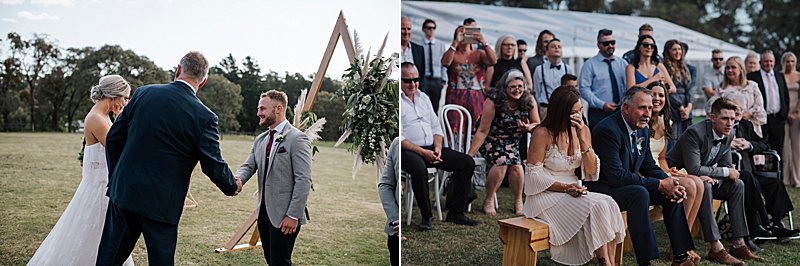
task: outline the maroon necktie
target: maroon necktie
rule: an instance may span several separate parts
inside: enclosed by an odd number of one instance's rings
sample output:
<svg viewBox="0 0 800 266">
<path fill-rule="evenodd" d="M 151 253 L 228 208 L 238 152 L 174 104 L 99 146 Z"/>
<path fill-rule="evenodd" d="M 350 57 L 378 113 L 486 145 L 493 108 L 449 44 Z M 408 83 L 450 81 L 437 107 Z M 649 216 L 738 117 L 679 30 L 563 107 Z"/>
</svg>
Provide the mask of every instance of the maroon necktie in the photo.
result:
<svg viewBox="0 0 800 266">
<path fill-rule="evenodd" d="M 266 148 L 265 164 L 268 169 L 269 165 L 269 160 L 270 158 L 272 145 L 274 141 L 274 134 L 278 131 L 274 130 L 269 130 L 269 136 Z"/>
</svg>

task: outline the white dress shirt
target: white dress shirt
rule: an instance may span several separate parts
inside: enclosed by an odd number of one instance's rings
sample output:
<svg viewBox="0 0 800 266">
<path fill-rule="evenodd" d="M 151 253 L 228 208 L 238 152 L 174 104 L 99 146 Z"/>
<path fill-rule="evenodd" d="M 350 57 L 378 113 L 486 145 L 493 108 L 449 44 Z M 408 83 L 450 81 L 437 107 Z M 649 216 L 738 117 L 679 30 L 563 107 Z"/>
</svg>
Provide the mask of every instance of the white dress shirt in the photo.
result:
<svg viewBox="0 0 800 266">
<path fill-rule="evenodd" d="M 551 63 L 549 60 L 545 60 L 543 64 L 539 66 L 538 65 L 532 74 L 534 91 L 536 96 L 537 103 L 544 104 L 549 104 L 549 97 L 553 92 L 557 88 L 561 85 L 561 79 L 564 74 L 572 74 L 568 66 L 562 61 L 556 64 L 557 68 L 553 68 Z"/>
<path fill-rule="evenodd" d="M 774 74 L 774 70 L 768 73 L 761 69 L 760 72 L 764 87 L 766 96 L 764 95 L 766 102 L 764 103 L 766 114 L 774 114 L 780 112 L 781 107 L 781 103 L 779 90 L 777 81 Z"/>
<path fill-rule="evenodd" d="M 421 91 L 417 90 L 413 102 L 403 93 L 401 93 L 401 140 L 409 140 L 414 144 L 420 146 L 428 146 L 433 145 L 433 136 L 436 135 L 444 136 L 439 119 L 433 110 L 429 97 Z"/>
<path fill-rule="evenodd" d="M 413 50 L 412 47 L 410 40 L 407 47 L 403 52 L 401 46 L 401 57 L 400 55 L 401 63 L 407 62 L 414 63 L 415 63 L 414 60 L 412 50 Z M 424 73 L 419 73 L 421 77 L 422 75 L 423 77 Z"/>
<path fill-rule="evenodd" d="M 446 83 L 448 79 L 447 73 L 447 69 L 441 64 L 441 59 L 448 48 L 442 42 L 438 42 L 434 39 L 435 40 L 429 40 L 423 37 L 422 40 L 422 45 L 424 52 L 424 62 L 427 73 L 420 73 L 420 76 L 431 77 L 431 70 L 433 73 L 433 77 L 442 79 Z M 431 60 L 431 65 L 428 64 L 428 60 Z"/>
</svg>

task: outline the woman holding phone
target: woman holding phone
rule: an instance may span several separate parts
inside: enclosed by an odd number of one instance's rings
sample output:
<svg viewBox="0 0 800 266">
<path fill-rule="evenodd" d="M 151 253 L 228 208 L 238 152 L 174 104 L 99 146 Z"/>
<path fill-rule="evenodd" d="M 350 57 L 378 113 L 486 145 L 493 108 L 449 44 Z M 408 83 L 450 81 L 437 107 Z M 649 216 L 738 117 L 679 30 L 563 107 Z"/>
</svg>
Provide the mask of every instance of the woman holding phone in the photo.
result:
<svg viewBox="0 0 800 266">
<path fill-rule="evenodd" d="M 514 211 L 517 215 L 522 215 L 522 199 L 523 171 L 519 148 L 519 140 L 522 135 L 532 131 L 539 122 L 539 117 L 535 107 L 533 97 L 530 93 L 523 72 L 514 68 L 506 72 L 498 81 L 492 96 L 484 102 L 480 124 L 472 141 L 468 154 L 474 157 L 480 148 L 490 168 L 487 176 L 486 193 L 483 208 L 484 212 L 491 216 L 496 216 L 493 199 L 504 177 L 508 174 L 509 180 L 509 185 L 513 191 L 515 200 Z"/>
</svg>

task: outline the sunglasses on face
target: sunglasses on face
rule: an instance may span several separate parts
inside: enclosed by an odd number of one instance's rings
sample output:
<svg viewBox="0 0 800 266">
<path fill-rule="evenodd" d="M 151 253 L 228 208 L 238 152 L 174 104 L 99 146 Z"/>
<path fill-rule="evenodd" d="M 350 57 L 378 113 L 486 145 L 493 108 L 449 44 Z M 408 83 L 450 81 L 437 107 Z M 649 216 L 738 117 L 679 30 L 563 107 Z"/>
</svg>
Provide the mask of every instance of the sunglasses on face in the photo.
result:
<svg viewBox="0 0 800 266">
<path fill-rule="evenodd" d="M 599 44 L 600 44 L 607 47 L 609 46 L 616 45 L 616 41 L 614 40 L 609 41 L 599 42 Z"/>
<path fill-rule="evenodd" d="M 404 82 L 402 83 L 411 84 L 413 82 L 417 82 L 417 83 L 419 82 L 419 78 L 402 78 L 400 79 Z"/>
<path fill-rule="evenodd" d="M 521 53 L 524 53 L 528 50 L 526 49 L 519 49 L 517 50 Z"/>
<path fill-rule="evenodd" d="M 435 30 L 436 28 L 436 26 L 424 26 L 424 29 L 427 30 L 431 30 L 431 29 Z"/>
<path fill-rule="evenodd" d="M 645 48 L 656 49 L 657 47 L 657 45 L 652 43 L 642 43 L 641 46 Z"/>
<path fill-rule="evenodd" d="M 725 59 L 721 58 L 712 58 L 713 61 L 722 61 Z"/>
</svg>

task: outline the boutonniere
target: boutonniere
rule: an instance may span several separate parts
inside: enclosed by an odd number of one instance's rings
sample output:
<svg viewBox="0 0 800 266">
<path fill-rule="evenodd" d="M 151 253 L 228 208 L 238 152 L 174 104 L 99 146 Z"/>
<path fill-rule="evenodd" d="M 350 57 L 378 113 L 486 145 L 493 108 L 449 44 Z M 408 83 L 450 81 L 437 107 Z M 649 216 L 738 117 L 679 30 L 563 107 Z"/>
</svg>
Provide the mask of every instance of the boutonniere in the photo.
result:
<svg viewBox="0 0 800 266">
<path fill-rule="evenodd" d="M 637 137 L 636 144 L 637 152 L 640 152 L 642 150 L 642 146 L 641 145 L 645 140 L 645 138 L 643 137 L 639 137 L 638 139 Z"/>
<path fill-rule="evenodd" d="M 285 141 L 286 135 L 282 134 L 279 134 L 276 140 L 276 142 L 280 143 L 281 142 Z"/>
</svg>

